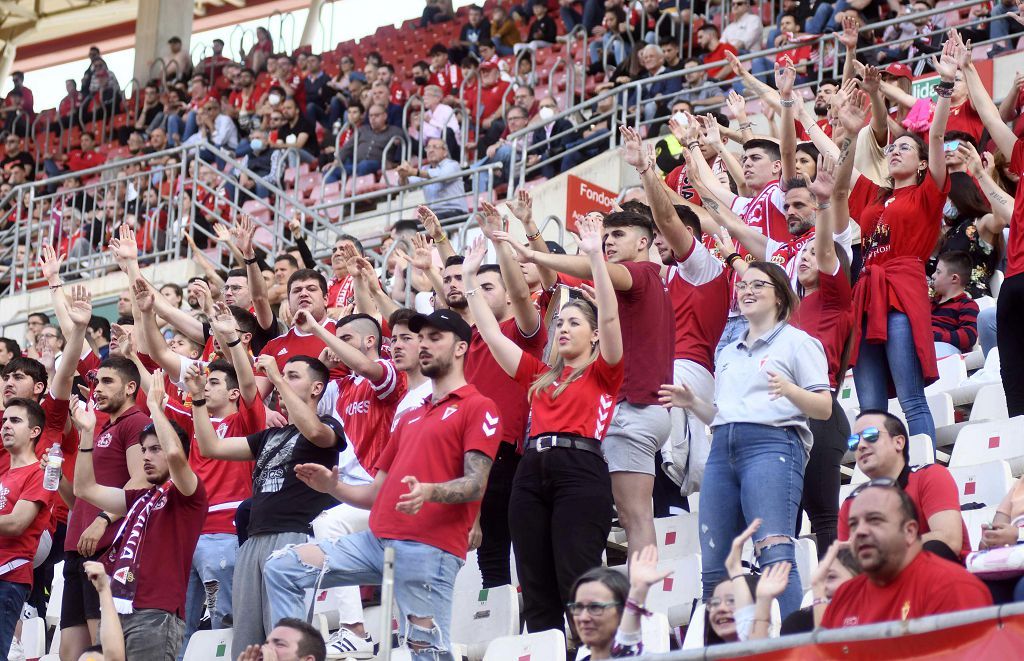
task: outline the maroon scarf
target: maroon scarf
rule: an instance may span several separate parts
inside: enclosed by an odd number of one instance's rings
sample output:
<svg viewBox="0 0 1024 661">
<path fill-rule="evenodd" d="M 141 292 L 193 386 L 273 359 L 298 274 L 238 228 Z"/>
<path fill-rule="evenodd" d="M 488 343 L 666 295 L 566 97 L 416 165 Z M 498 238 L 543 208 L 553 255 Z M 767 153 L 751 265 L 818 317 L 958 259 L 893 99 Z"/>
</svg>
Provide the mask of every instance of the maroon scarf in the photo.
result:
<svg viewBox="0 0 1024 661">
<path fill-rule="evenodd" d="M 139 566 L 144 539 L 149 521 L 157 506 L 165 504 L 172 482 L 169 480 L 160 486 L 155 487 L 134 502 L 124 518 L 123 522 L 105 558 L 105 565 L 112 578 L 111 591 L 116 610 L 121 614 L 131 614 L 139 578 Z"/>
</svg>

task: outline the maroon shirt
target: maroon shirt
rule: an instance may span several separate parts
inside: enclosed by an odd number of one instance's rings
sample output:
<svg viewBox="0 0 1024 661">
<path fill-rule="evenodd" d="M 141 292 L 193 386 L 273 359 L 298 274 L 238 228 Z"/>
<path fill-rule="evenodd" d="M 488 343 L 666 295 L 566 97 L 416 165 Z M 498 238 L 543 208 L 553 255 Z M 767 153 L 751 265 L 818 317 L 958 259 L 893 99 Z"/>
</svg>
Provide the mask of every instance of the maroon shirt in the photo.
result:
<svg viewBox="0 0 1024 661">
<path fill-rule="evenodd" d="M 185 497 L 172 483 L 167 493 L 164 504 L 157 503 L 146 526 L 139 550 L 138 571 L 138 583 L 132 609 L 157 609 L 172 613 L 183 619 L 186 592 L 194 552 L 207 514 L 208 500 L 204 485 L 200 479 L 194 494 Z M 125 503 L 129 509 L 136 500 L 150 493 L 151 489 L 125 490 Z M 123 536 L 119 544 L 126 540 Z"/>
<path fill-rule="evenodd" d="M 658 391 L 662 384 L 672 383 L 675 336 L 674 308 L 660 276 L 660 266 L 652 262 L 621 262 L 632 277 L 632 287 L 626 291 L 616 291 L 621 329 L 624 355 L 630 357 L 625 361 L 625 378 L 617 400 L 639 406 L 659 404 Z"/>
<path fill-rule="evenodd" d="M 131 407 L 114 422 L 108 420 L 95 435 L 94 442 L 93 463 L 96 482 L 100 485 L 119 488 L 123 488 L 130 478 L 126 457 L 126 452 L 131 446 L 139 443 L 139 433 L 152 421 L 137 405 Z M 64 551 L 76 551 L 80 536 L 93 522 L 101 510 L 80 498 L 75 501 L 68 522 Z M 112 542 L 120 525 L 120 521 L 108 526 L 96 547 L 97 552 L 108 547 Z"/>
</svg>

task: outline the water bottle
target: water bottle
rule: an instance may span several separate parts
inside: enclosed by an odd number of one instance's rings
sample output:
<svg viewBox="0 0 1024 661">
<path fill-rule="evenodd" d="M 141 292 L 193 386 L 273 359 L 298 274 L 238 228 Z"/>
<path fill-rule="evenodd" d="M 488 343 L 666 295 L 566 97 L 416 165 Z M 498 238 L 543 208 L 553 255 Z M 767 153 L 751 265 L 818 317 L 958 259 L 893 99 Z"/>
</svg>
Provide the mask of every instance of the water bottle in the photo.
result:
<svg viewBox="0 0 1024 661">
<path fill-rule="evenodd" d="M 43 486 L 45 490 L 53 492 L 58 490 L 61 474 L 61 469 L 64 458 L 61 450 L 59 444 L 54 444 L 49 450 L 47 454 L 47 463 L 44 473 Z"/>
</svg>

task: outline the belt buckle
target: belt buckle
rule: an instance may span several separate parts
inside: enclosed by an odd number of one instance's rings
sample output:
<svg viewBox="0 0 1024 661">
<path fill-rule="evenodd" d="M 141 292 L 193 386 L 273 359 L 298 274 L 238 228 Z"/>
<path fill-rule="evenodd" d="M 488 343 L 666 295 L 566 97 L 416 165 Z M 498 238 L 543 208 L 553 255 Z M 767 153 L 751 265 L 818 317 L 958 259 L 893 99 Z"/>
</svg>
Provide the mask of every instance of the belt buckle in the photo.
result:
<svg viewBox="0 0 1024 661">
<path fill-rule="evenodd" d="M 538 452 L 544 452 L 549 450 L 553 447 L 557 437 L 553 436 L 545 436 L 537 439 L 536 444 L 536 448 Z"/>
</svg>

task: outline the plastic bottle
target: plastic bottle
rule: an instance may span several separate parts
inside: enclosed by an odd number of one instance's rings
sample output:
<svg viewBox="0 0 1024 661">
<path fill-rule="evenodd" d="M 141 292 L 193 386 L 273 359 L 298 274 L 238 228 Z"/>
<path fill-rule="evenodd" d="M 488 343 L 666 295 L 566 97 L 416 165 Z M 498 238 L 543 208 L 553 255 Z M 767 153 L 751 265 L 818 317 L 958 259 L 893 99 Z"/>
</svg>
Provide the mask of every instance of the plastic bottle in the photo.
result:
<svg viewBox="0 0 1024 661">
<path fill-rule="evenodd" d="M 61 469 L 64 458 L 61 450 L 59 444 L 54 444 L 49 450 L 47 454 L 47 463 L 44 474 L 43 485 L 44 489 L 48 491 L 57 491 L 59 485 L 61 474 Z"/>
</svg>

